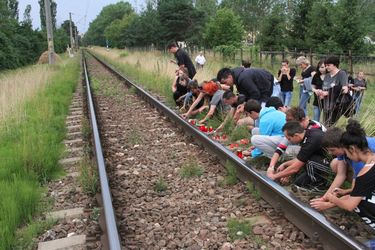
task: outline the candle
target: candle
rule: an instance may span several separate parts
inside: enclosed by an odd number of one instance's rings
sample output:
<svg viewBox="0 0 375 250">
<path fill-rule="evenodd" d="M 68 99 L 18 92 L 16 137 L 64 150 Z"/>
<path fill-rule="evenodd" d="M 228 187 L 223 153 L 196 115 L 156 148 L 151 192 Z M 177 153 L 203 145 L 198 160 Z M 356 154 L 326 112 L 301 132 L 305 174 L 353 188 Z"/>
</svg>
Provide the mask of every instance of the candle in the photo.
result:
<svg viewBox="0 0 375 250">
<path fill-rule="evenodd" d="M 242 159 L 243 159 L 243 155 L 241 150 L 237 150 L 237 156 Z"/>
</svg>

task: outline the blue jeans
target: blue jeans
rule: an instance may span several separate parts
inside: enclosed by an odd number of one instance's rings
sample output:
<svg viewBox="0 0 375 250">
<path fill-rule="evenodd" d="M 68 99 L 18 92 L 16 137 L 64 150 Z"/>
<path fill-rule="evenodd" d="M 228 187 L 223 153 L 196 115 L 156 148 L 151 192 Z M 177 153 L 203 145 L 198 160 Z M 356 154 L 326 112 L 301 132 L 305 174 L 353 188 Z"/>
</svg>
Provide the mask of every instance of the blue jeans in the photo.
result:
<svg viewBox="0 0 375 250">
<path fill-rule="evenodd" d="M 193 93 L 191 91 L 187 93 L 184 99 L 184 104 L 183 104 L 186 108 L 188 104 L 192 99 L 193 95 Z"/>
<path fill-rule="evenodd" d="M 321 111 L 319 107 L 320 106 L 313 106 L 314 115 L 313 120 L 318 121 L 316 122 L 320 122 Z"/>
<path fill-rule="evenodd" d="M 310 94 L 307 92 L 303 93 L 302 93 L 299 105 L 299 107 L 303 109 L 305 113 L 306 116 L 307 114 L 307 104 L 310 98 Z"/>
<path fill-rule="evenodd" d="M 355 112 L 356 116 L 358 116 L 362 100 L 363 95 L 356 95 L 358 96 L 353 96 L 355 101 Z"/>
<path fill-rule="evenodd" d="M 283 101 L 284 106 L 286 106 L 290 107 L 291 102 L 292 98 L 292 92 L 290 91 L 282 91 L 280 95 L 281 97 L 282 103 Z"/>
</svg>

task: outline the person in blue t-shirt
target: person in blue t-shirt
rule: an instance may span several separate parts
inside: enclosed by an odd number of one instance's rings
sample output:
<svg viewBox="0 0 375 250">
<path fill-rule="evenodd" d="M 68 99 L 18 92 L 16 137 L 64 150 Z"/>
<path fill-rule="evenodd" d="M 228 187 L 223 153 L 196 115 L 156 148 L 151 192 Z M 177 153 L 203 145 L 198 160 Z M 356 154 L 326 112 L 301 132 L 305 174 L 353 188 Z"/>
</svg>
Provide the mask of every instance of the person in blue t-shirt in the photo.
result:
<svg viewBox="0 0 375 250">
<path fill-rule="evenodd" d="M 345 195 L 350 194 L 354 186 L 355 179 L 365 164 L 364 162 L 359 161 L 359 162 L 349 159 L 345 154 L 344 147 L 340 144 L 340 140 L 342 136 L 343 132 L 340 128 L 334 127 L 330 127 L 326 132 L 324 137 L 322 141 L 322 145 L 326 148 L 328 152 L 337 157 L 332 160 L 330 165 L 332 169 L 336 174 L 335 178 L 329 188 L 326 192 L 322 197 L 311 200 L 310 204 L 314 208 L 318 210 L 324 210 L 330 208 L 334 206 L 332 203 L 328 202 L 327 197 L 328 194 L 334 192 L 340 195 Z M 366 137 L 369 149 L 373 152 L 375 152 L 375 138 L 371 137 Z M 352 186 L 348 189 L 344 189 L 340 188 L 345 180 L 352 181 Z"/>
<path fill-rule="evenodd" d="M 285 109 L 283 104 L 279 97 L 270 97 L 268 101 L 266 102 L 265 107 L 261 109 L 260 103 L 255 100 L 250 100 L 246 103 L 244 107 L 245 111 L 249 113 L 251 118 L 255 120 L 259 119 L 259 128 L 252 129 L 251 144 L 256 148 L 251 151 L 251 156 L 254 158 L 263 154 L 268 157 L 272 157 L 273 153 L 280 142 L 284 136 L 282 129 L 286 121 Z M 243 154 L 249 156 L 250 152 L 244 151 Z"/>
</svg>

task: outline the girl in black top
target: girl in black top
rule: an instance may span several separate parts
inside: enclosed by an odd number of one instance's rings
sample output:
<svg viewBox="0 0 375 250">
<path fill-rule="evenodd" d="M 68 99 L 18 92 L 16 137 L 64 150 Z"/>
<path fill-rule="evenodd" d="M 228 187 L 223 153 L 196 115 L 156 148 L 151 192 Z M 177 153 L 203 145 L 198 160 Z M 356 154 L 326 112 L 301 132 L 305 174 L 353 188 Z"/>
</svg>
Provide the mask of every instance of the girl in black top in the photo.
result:
<svg viewBox="0 0 375 250">
<path fill-rule="evenodd" d="M 354 186 L 350 195 L 346 195 L 338 198 L 334 192 L 327 195 L 327 198 L 330 202 L 339 207 L 350 211 L 354 211 L 360 215 L 363 221 L 373 229 L 375 230 L 375 166 L 374 168 L 375 160 L 375 154 L 369 149 L 365 133 L 358 122 L 350 119 L 345 131 L 339 142 L 343 145 L 347 157 L 354 161 L 361 161 L 366 162 L 366 165 L 362 168 L 354 182 Z"/>
<path fill-rule="evenodd" d="M 325 67 L 324 60 L 320 60 L 318 64 L 316 70 L 316 74 L 313 76 L 312 81 L 312 89 L 314 93 L 314 99 L 313 103 L 314 115 L 313 120 L 318 121 L 319 123 L 320 120 L 321 112 L 323 108 L 323 103 L 322 99 L 324 98 L 322 95 L 322 89 L 324 78 L 327 72 Z"/>
<path fill-rule="evenodd" d="M 187 69 L 185 68 L 181 68 L 176 71 L 176 75 L 173 83 L 172 86 L 173 97 L 177 106 L 181 106 L 182 105 L 183 97 L 188 91 L 187 85 L 189 81 L 189 79 L 187 73 Z"/>
<path fill-rule="evenodd" d="M 281 98 L 284 105 L 289 107 L 291 103 L 292 99 L 293 87 L 293 81 L 296 74 L 296 69 L 292 68 L 289 67 L 289 61 L 287 60 L 283 60 L 281 69 L 278 72 L 278 77 L 277 79 L 280 85 L 281 89 Z"/>
</svg>

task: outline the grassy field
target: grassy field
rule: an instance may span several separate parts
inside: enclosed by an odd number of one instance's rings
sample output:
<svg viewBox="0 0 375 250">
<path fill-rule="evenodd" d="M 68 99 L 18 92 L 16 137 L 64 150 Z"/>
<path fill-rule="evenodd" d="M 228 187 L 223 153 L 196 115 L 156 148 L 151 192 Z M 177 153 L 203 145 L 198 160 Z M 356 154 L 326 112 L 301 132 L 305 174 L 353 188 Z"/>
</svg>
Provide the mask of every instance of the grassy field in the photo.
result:
<svg viewBox="0 0 375 250">
<path fill-rule="evenodd" d="M 10 71 L 2 75 L 2 79 L 7 79 L 6 85 L 1 84 L 0 88 L 12 88 L 6 93 L 15 93 L 10 96 L 2 96 L 2 100 L 6 105 L 0 109 L 3 113 L 0 123 L 0 237 L 0 249 L 13 249 L 16 241 L 15 233 L 17 228 L 26 225 L 32 221 L 34 215 L 43 209 L 41 201 L 43 191 L 43 184 L 47 181 L 62 173 L 58 161 L 64 151 L 64 145 L 61 143 L 65 136 L 65 121 L 71 99 L 79 78 L 79 65 L 76 59 L 66 59 L 54 66 L 47 66 L 39 65 L 15 71 Z"/>
<path fill-rule="evenodd" d="M 168 61 L 174 57 L 170 54 L 166 54 L 159 51 L 133 51 L 112 49 L 108 51 L 105 48 L 95 47 L 91 49 L 97 54 L 104 58 L 117 67 L 131 79 L 142 86 L 155 92 L 167 97 L 170 105 L 175 106 L 171 94 L 171 87 L 176 66 Z M 365 92 L 360 113 L 357 119 L 359 119 L 369 135 L 375 136 L 375 119 L 372 113 L 373 102 L 375 95 L 375 88 L 373 84 L 375 80 L 374 76 L 367 76 L 368 89 Z M 203 70 L 198 70 L 197 75 L 194 77 L 200 82 L 214 78 L 220 68 L 227 66 L 231 67 L 240 65 L 238 60 L 236 60 L 237 64 L 233 61 L 225 61 L 219 56 L 212 53 L 206 53 L 207 62 Z M 269 61 L 263 59 L 262 66 L 271 72 L 276 75 L 279 68 L 277 64 L 271 65 Z M 375 65 L 367 64 L 358 64 L 353 66 L 355 73 L 360 69 L 370 73 Z M 298 88 L 296 87 L 293 94 L 292 106 L 298 106 Z M 346 124 L 346 118 L 343 117 L 337 125 L 342 126 Z M 260 67 L 259 62 L 255 60 L 251 66 Z M 312 103 L 309 106 L 309 113 L 312 117 Z M 300 70 L 299 68 L 296 75 L 300 75 Z M 194 60 L 195 54 L 190 57 Z M 291 65 L 293 64 L 291 60 Z"/>
<path fill-rule="evenodd" d="M 51 72 L 46 65 L 39 65 L 35 66 L 32 66 L 25 68 L 7 72 L 0 74 L 0 123 L 6 119 L 9 114 L 18 115 L 22 115 L 22 110 L 19 109 L 22 108 L 22 104 L 35 94 L 39 89 L 44 87 L 48 83 L 47 79 L 51 76 Z"/>
</svg>

